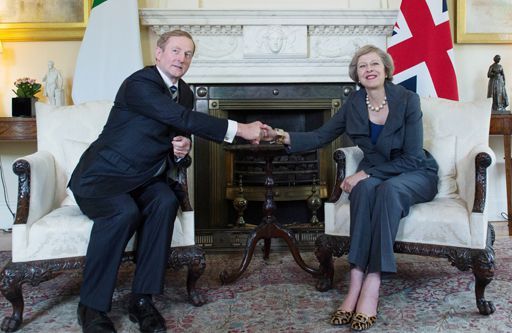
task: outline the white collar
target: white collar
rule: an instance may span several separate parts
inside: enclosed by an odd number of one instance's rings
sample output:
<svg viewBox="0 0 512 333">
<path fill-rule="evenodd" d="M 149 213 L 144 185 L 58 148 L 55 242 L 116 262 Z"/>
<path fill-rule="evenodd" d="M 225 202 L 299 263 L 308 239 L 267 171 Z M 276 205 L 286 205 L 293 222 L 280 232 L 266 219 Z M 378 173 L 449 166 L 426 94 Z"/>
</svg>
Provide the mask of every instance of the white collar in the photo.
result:
<svg viewBox="0 0 512 333">
<path fill-rule="evenodd" d="M 179 81 L 176 82 L 176 84 L 173 84 L 171 80 L 160 70 L 158 66 L 156 66 L 157 69 L 167 87 L 169 88 L 174 85 L 175 86 L 178 88 L 178 85 Z"/>
</svg>

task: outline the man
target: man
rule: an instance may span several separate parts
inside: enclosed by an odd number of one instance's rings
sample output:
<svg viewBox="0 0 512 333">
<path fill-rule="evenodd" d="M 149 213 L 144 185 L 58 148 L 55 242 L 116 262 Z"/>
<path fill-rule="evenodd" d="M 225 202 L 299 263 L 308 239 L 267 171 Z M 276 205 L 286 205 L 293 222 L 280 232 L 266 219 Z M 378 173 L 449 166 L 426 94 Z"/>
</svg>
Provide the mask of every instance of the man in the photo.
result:
<svg viewBox="0 0 512 333">
<path fill-rule="evenodd" d="M 191 90 L 181 78 L 188 71 L 195 49 L 195 45 L 190 35 L 183 31 L 176 30 L 165 33 L 159 38 L 155 52 L 156 66 L 150 66 L 136 72 L 127 78 L 120 87 L 106 125 L 97 140 L 85 151 L 71 177 L 69 185 L 81 210 L 94 222 L 88 247 L 78 310 L 78 321 L 84 332 L 116 332 L 113 324 L 106 314 L 110 309 L 118 270 L 125 247 L 134 233 L 138 231 L 137 263 L 132 286 L 132 293 L 128 306 L 129 320 L 138 323 L 141 332 L 166 332 L 165 321 L 153 304 L 152 295 L 161 293 L 163 289 L 168 250 L 171 242 L 173 225 L 179 205 L 177 183 L 169 185 L 166 178 L 166 170 L 176 161 L 190 152 L 191 142 L 188 136 L 192 134 L 217 142 L 232 141 L 235 135 L 255 143 L 259 141 L 261 122 L 244 124 L 191 111 L 194 99 Z M 167 158 L 172 145 L 174 156 Z"/>
</svg>

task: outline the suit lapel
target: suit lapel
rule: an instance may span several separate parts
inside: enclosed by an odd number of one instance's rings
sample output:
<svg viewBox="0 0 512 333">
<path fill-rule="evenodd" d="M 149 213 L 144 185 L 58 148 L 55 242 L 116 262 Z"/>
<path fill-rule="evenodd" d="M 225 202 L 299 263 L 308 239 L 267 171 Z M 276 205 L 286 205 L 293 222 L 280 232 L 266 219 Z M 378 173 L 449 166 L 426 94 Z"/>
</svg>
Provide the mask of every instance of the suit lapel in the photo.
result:
<svg viewBox="0 0 512 333">
<path fill-rule="evenodd" d="M 388 103 L 389 113 L 381 133 L 380 134 L 376 143 L 375 148 L 389 158 L 394 136 L 398 129 L 403 126 L 404 121 L 403 121 L 405 110 L 404 102 L 399 94 L 399 90 L 394 88 L 393 84 L 386 82 L 385 87 Z"/>
</svg>

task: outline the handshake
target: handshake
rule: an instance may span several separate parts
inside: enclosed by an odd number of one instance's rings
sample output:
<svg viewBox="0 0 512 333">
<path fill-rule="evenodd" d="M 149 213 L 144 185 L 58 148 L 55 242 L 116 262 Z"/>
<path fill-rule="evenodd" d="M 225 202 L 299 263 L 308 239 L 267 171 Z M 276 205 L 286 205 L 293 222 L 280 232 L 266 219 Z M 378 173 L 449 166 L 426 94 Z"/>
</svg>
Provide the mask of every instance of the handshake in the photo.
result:
<svg viewBox="0 0 512 333">
<path fill-rule="evenodd" d="M 260 121 L 256 121 L 248 124 L 242 123 L 238 123 L 238 129 L 236 135 L 245 139 L 251 142 L 251 144 L 258 144 L 261 142 L 259 141 L 283 144 L 290 144 L 290 141 L 288 133 L 276 128 L 274 130 L 271 126 L 261 123 Z"/>
</svg>

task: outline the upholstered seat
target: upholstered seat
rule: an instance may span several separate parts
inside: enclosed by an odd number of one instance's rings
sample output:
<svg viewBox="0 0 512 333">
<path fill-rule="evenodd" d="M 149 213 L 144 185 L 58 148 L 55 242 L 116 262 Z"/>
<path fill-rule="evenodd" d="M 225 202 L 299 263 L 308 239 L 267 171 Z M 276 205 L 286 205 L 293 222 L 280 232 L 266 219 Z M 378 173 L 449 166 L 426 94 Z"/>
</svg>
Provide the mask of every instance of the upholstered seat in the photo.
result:
<svg viewBox="0 0 512 333">
<path fill-rule="evenodd" d="M 484 298 L 485 287 L 493 279 L 494 271 L 494 231 L 487 218 L 486 199 L 487 169 L 495 158 L 493 152 L 488 146 L 490 118 L 490 102 L 465 103 L 433 98 L 422 98 L 421 103 L 423 114 L 424 136 L 424 146 L 436 159 L 439 165 L 438 195 L 432 201 L 412 206 L 408 215 L 401 220 L 396 239 L 395 252 L 399 252 L 430 256 L 445 257 L 461 270 L 473 269 L 476 280 L 475 288 L 478 310 L 483 314 L 489 314 L 495 311 L 494 305 Z M 345 176 L 355 173 L 358 164 L 362 157 L 362 151 L 357 147 L 339 148 L 333 155 L 337 165 L 337 178 L 333 193 L 325 206 L 325 235 L 321 235 L 316 242 L 318 258 L 322 274 L 317 284 L 317 290 L 327 290 L 332 287 L 333 269 L 332 255 L 339 256 L 348 253 L 350 238 L 350 217 L 348 195 L 340 190 L 340 185 Z"/>
<path fill-rule="evenodd" d="M 16 160 L 13 166 L 14 172 L 19 176 L 19 190 L 16 216 L 12 231 L 12 260 L 0 274 L 2 294 L 13 304 L 13 315 L 4 319 L 0 328 L 4 331 L 16 331 L 22 323 L 23 307 L 22 285 L 27 282 L 36 285 L 51 278 L 57 272 L 69 269 L 81 269 L 83 265 L 93 222 L 82 214 L 67 186 L 68 180 L 80 157 L 89 144 L 97 138 L 107 119 L 112 103 L 104 101 L 57 108 L 46 104 L 36 103 L 37 138 L 37 152 Z M 189 270 L 187 288 L 191 302 L 195 305 L 203 305 L 206 299 L 195 289 L 196 282 L 205 269 L 205 261 L 203 249 L 194 245 L 194 214 L 187 196 L 183 201 L 174 225 L 173 237 L 168 260 L 169 267 L 177 269 L 186 264 Z M 178 180 L 187 191 L 187 180 L 186 169 L 190 164 L 190 158 L 181 161 L 182 165 L 178 171 Z M 124 261 L 133 259 L 136 241 L 136 234 L 127 245 Z"/>
</svg>

